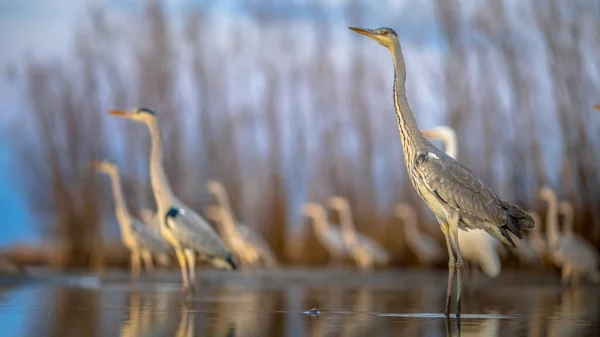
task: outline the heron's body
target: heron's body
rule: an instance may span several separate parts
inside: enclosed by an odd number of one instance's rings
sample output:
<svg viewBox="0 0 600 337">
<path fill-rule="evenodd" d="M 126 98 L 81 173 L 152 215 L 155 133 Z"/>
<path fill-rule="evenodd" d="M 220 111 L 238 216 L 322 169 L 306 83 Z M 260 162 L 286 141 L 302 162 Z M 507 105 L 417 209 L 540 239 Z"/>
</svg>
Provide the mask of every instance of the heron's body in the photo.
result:
<svg viewBox="0 0 600 337">
<path fill-rule="evenodd" d="M 572 226 L 572 221 L 573 213 L 572 206 L 568 203 L 564 202 L 559 205 L 555 194 L 549 187 L 544 187 L 540 192 L 541 197 L 547 201 L 548 205 L 546 224 L 547 242 L 551 259 L 561 270 L 563 284 L 573 283 L 577 284 L 582 276 L 596 282 L 600 282 L 600 272 L 598 269 L 598 265 L 600 258 L 597 251 L 584 239 L 573 233 Z M 562 233 L 558 228 L 558 218 L 559 212 L 563 213 L 565 217 L 565 223 Z"/>
<path fill-rule="evenodd" d="M 445 312 L 449 314 L 449 305 L 455 269 L 457 282 L 457 315 L 460 315 L 461 275 L 463 262 L 458 237 L 458 229 L 483 229 L 495 238 L 506 244 L 514 245 L 508 233 L 509 231 L 522 238 L 521 230 L 528 230 L 534 227 L 533 221 L 521 207 L 508 203 L 499 197 L 470 171 L 460 163 L 436 148 L 424 138 L 418 128 L 406 96 L 406 69 L 400 44 L 396 33 L 387 27 L 374 30 L 358 28 L 351 29 L 376 41 L 390 50 L 394 63 L 394 72 L 393 99 L 404 155 L 405 164 L 412 184 L 419 195 L 425 201 L 436 217 L 445 236 L 449 257 L 449 273 Z"/>
<path fill-rule="evenodd" d="M 318 241 L 328 252 L 330 256 L 330 263 L 336 263 L 349 256 L 349 252 L 344 242 L 342 232 L 339 228 L 328 223 L 326 212 L 324 208 L 320 205 L 315 203 L 306 203 L 302 208 L 303 215 L 311 219 L 312 227 Z"/>
<path fill-rule="evenodd" d="M 488 277 L 496 277 L 500 274 L 501 268 L 501 262 L 498 250 L 500 247 L 499 242 L 493 238 L 484 229 L 473 229 L 466 231 L 462 230 L 458 231 L 458 240 L 460 245 L 463 258 L 467 261 L 479 267 Z M 423 135 L 429 140 L 438 139 L 444 143 L 445 153 L 456 160 L 458 153 L 458 145 L 456 133 L 452 128 L 445 126 L 439 126 L 435 128 L 423 131 Z"/>
<path fill-rule="evenodd" d="M 252 228 L 243 224 L 237 223 L 234 217 L 232 208 L 226 191 L 223 185 L 216 181 L 210 181 L 207 185 L 209 190 L 214 196 L 218 202 L 220 209 L 216 211 L 220 213 L 218 217 L 221 226 L 222 236 L 226 243 L 240 259 L 244 265 L 255 266 L 260 265 L 270 268 L 277 266 L 277 260 L 273 251 L 261 234 Z"/>
<path fill-rule="evenodd" d="M 404 231 L 408 247 L 410 248 L 417 258 L 420 265 L 431 265 L 440 261 L 444 256 L 444 252 L 443 250 L 434 239 L 419 230 L 415 211 L 412 207 L 406 204 L 398 204 L 396 208 L 396 216 L 404 221 Z"/>
<path fill-rule="evenodd" d="M 330 206 L 338 212 L 342 229 L 342 235 L 344 243 L 360 270 L 372 270 L 375 264 L 384 265 L 388 264 L 390 260 L 390 253 L 376 241 L 370 238 L 364 236 L 359 240 L 353 221 L 349 203 L 344 198 L 338 197 L 332 197 L 330 200 Z"/>
<path fill-rule="evenodd" d="M 153 267 L 151 254 L 168 254 L 172 252 L 171 248 L 161 235 L 158 228 L 154 228 L 147 225 L 130 215 L 123 194 L 121 181 L 118 169 L 114 164 L 106 161 L 92 164 L 97 171 L 110 176 L 115 206 L 115 214 L 120 227 L 122 241 L 130 252 L 131 256 L 132 271 L 135 277 L 139 276 L 141 262 L 142 258 L 147 270 L 152 271 Z"/>
<path fill-rule="evenodd" d="M 140 108 L 132 111 L 112 110 L 111 114 L 130 119 L 144 124 L 148 127 L 151 137 L 150 172 L 152 189 L 157 204 L 161 233 L 174 249 L 181 268 L 184 290 L 191 289 L 195 276 L 195 265 L 198 255 L 219 267 L 229 267 L 235 270 L 236 266 L 231 254 L 225 247 L 220 238 L 210 225 L 193 210 L 180 201 L 172 192 L 165 173 L 162 162 L 162 143 L 156 115 L 148 109 Z"/>
</svg>

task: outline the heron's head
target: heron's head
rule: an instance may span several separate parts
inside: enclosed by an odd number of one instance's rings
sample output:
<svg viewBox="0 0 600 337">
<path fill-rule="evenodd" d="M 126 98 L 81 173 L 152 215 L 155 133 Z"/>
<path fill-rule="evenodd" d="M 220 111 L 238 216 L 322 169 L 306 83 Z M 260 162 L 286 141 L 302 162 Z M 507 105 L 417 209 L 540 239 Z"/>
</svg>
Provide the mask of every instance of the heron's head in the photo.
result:
<svg viewBox="0 0 600 337">
<path fill-rule="evenodd" d="M 572 217 L 574 213 L 574 209 L 572 204 L 568 201 L 563 201 L 559 203 L 558 208 L 560 213 L 567 217 Z"/>
<path fill-rule="evenodd" d="M 207 183 L 207 188 L 210 193 L 216 196 L 219 196 L 224 194 L 225 192 L 224 186 L 219 182 L 212 180 Z"/>
<path fill-rule="evenodd" d="M 302 206 L 301 210 L 301 214 L 306 217 L 321 217 L 325 216 L 325 212 L 322 206 L 319 205 L 315 203 L 307 203 Z"/>
<path fill-rule="evenodd" d="M 129 110 L 111 110 L 108 112 L 112 115 L 133 120 L 144 123 L 148 123 L 156 118 L 155 113 L 151 110 L 147 108 L 139 107 L 141 108 L 136 108 Z"/>
<path fill-rule="evenodd" d="M 383 46 L 389 49 L 391 47 L 395 44 L 398 44 L 399 42 L 397 34 L 393 29 L 384 27 L 375 29 L 368 29 L 352 27 L 348 28 L 358 33 L 366 36 L 374 40 Z"/>
<path fill-rule="evenodd" d="M 330 198 L 328 203 L 330 207 L 338 211 L 348 209 L 349 207 L 348 201 L 344 198 L 339 196 L 334 196 Z"/>
<path fill-rule="evenodd" d="M 115 164 L 109 161 L 105 160 L 100 160 L 102 161 L 94 161 L 90 162 L 90 167 L 98 172 L 109 174 L 117 172 L 117 168 Z"/>
<path fill-rule="evenodd" d="M 553 190 L 548 186 L 543 186 L 539 191 L 539 195 L 542 199 L 547 200 L 553 200 L 557 197 L 556 196 Z"/>
<path fill-rule="evenodd" d="M 456 135 L 455 131 L 451 128 L 447 126 L 439 126 L 427 130 L 423 130 L 422 132 L 423 136 L 429 139 L 440 139 L 444 140 L 451 139 L 455 139 Z"/>
</svg>

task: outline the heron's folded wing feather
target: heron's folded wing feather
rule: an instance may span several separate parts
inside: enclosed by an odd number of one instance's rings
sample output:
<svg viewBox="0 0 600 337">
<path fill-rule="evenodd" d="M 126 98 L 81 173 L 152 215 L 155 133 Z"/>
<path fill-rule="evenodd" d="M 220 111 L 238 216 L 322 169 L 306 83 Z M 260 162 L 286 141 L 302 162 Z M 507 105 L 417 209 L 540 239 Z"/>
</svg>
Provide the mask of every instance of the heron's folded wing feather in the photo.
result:
<svg viewBox="0 0 600 337">
<path fill-rule="evenodd" d="M 218 255 L 223 254 L 226 250 L 220 238 L 210 225 L 192 210 L 186 208 L 175 217 L 169 217 L 167 220 L 167 226 L 184 246 L 190 247 L 200 253 L 208 255 Z"/>
<path fill-rule="evenodd" d="M 435 153 L 422 151 L 417 154 L 415 169 L 417 173 L 431 192 L 435 194 L 445 203 L 455 209 L 471 216 L 498 226 L 504 226 L 506 219 L 505 208 L 509 205 L 501 199 L 488 187 L 483 183 L 471 172 L 465 167 L 453 159 L 441 153 Z"/>
</svg>

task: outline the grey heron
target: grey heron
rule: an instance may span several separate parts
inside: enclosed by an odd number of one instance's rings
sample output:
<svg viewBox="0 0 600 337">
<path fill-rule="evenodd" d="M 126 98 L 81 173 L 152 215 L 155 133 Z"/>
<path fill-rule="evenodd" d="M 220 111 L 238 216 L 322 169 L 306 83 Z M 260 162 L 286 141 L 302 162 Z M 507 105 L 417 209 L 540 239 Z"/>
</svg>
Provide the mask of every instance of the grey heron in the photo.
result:
<svg viewBox="0 0 600 337">
<path fill-rule="evenodd" d="M 222 228 L 227 232 L 227 237 L 222 235 L 223 239 L 230 242 L 230 248 L 236 252 L 240 258 L 245 260 L 250 265 L 256 265 L 260 264 L 267 268 L 277 267 L 277 260 L 273 251 L 266 241 L 259 232 L 248 226 L 236 222 L 228 196 L 222 183 L 215 181 L 209 181 L 207 184 L 207 189 L 215 198 L 219 205 L 218 213 L 220 212 L 218 217 L 221 221 Z"/>
<path fill-rule="evenodd" d="M 130 110 L 111 110 L 110 114 L 135 121 L 146 125 L 150 131 L 151 139 L 150 170 L 151 184 L 158 210 L 161 232 L 168 242 L 172 245 L 181 268 L 183 287 L 183 291 L 192 290 L 195 277 L 195 266 L 197 255 L 209 261 L 214 265 L 221 268 L 238 269 L 232 255 L 226 248 L 218 235 L 206 221 L 192 209 L 179 200 L 173 193 L 165 173 L 162 161 L 163 157 L 162 142 L 157 118 L 154 112 L 146 108 L 137 108 Z"/>
<path fill-rule="evenodd" d="M 458 231 L 458 241 L 461 248 L 463 259 L 479 267 L 488 277 L 495 278 L 500 274 L 501 268 L 501 261 L 499 251 L 500 247 L 499 242 L 482 229 L 473 229 L 466 231 L 462 230 Z M 441 140 L 444 145 L 444 152 L 453 159 L 457 159 L 458 151 L 458 145 L 456 133 L 451 127 L 445 126 L 439 126 L 434 128 L 422 131 L 425 138 L 429 140 Z"/>
<path fill-rule="evenodd" d="M 143 259 L 147 271 L 153 271 L 152 257 L 152 253 L 161 254 L 169 254 L 172 250 L 168 244 L 161 235 L 158 228 L 153 228 L 142 222 L 130 215 L 123 194 L 122 185 L 118 168 L 114 163 L 105 160 L 91 163 L 92 168 L 98 172 L 106 175 L 110 178 L 112 189 L 116 217 L 119 224 L 121 235 L 121 239 L 130 252 L 131 265 L 134 278 L 139 277 L 141 261 Z"/>
<path fill-rule="evenodd" d="M 355 261 L 359 269 L 368 271 L 373 269 L 374 264 L 387 265 L 390 260 L 390 253 L 380 244 L 376 241 L 364 235 L 360 239 L 353 222 L 350 206 L 348 202 L 345 198 L 338 196 L 334 196 L 329 199 L 329 204 L 331 208 L 338 212 L 339 217 L 342 230 L 342 235 L 345 244 L 350 254 Z"/>
<path fill-rule="evenodd" d="M 327 250 L 330 256 L 330 264 L 338 263 L 349 255 L 349 253 L 343 239 L 341 230 L 337 227 L 333 226 L 328 223 L 326 211 L 321 205 L 314 203 L 307 203 L 302 206 L 301 211 L 302 215 L 310 219 L 312 224 L 313 230 L 319 243 Z"/>
<path fill-rule="evenodd" d="M 425 266 L 434 264 L 442 259 L 445 253 L 436 240 L 426 234 L 421 232 L 418 227 L 417 216 L 415 210 L 408 204 L 401 203 L 396 206 L 395 213 L 397 217 L 403 221 L 403 227 L 408 247 L 410 248 L 417 258 L 420 265 Z"/>
<path fill-rule="evenodd" d="M 540 197 L 546 201 L 548 205 L 546 224 L 546 228 L 547 242 L 550 256 L 555 265 L 561 268 L 561 283 L 566 286 L 570 283 L 577 283 L 582 276 L 586 277 L 595 282 L 600 282 L 600 272 L 598 269 L 598 263 L 600 259 L 597 251 L 584 239 L 572 232 L 571 224 L 573 213 L 572 206 L 568 203 L 563 202 L 559 203 L 553 190 L 545 185 L 540 191 Z M 558 223 L 558 216 L 561 212 L 565 218 L 565 222 L 562 234 L 559 230 Z"/>
<path fill-rule="evenodd" d="M 405 85 L 406 79 L 405 63 L 398 37 L 395 31 L 389 28 L 373 29 L 349 28 L 374 40 L 389 50 L 392 56 L 394 67 L 393 101 L 404 154 L 405 164 L 411 181 L 416 191 L 427 204 L 437 218 L 445 237 L 449 256 L 449 272 L 445 311 L 445 315 L 449 314 L 453 280 L 456 271 L 457 305 L 456 315 L 460 317 L 461 279 L 463 260 L 458 239 L 458 230 L 482 228 L 495 238 L 508 245 L 515 246 L 508 232 L 522 238 L 522 230 L 532 229 L 535 225 L 532 219 L 520 206 L 508 203 L 497 195 L 468 169 L 460 163 L 433 146 L 420 132 L 408 102 Z"/>
</svg>

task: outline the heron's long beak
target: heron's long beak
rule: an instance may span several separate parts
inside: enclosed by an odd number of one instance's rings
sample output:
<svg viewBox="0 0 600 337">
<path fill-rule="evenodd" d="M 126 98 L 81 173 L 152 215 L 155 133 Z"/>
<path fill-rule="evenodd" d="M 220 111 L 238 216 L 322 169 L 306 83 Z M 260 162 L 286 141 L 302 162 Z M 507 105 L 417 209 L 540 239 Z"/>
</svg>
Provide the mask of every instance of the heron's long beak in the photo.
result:
<svg viewBox="0 0 600 337">
<path fill-rule="evenodd" d="M 120 110 L 116 109 L 114 110 L 109 110 L 109 114 L 120 117 L 123 117 L 127 118 L 131 116 L 132 114 L 131 112 L 124 110 Z"/>
<path fill-rule="evenodd" d="M 374 30 L 361 28 L 353 27 L 349 27 L 351 30 L 362 35 L 364 35 L 375 40 L 378 35 Z"/>
</svg>

